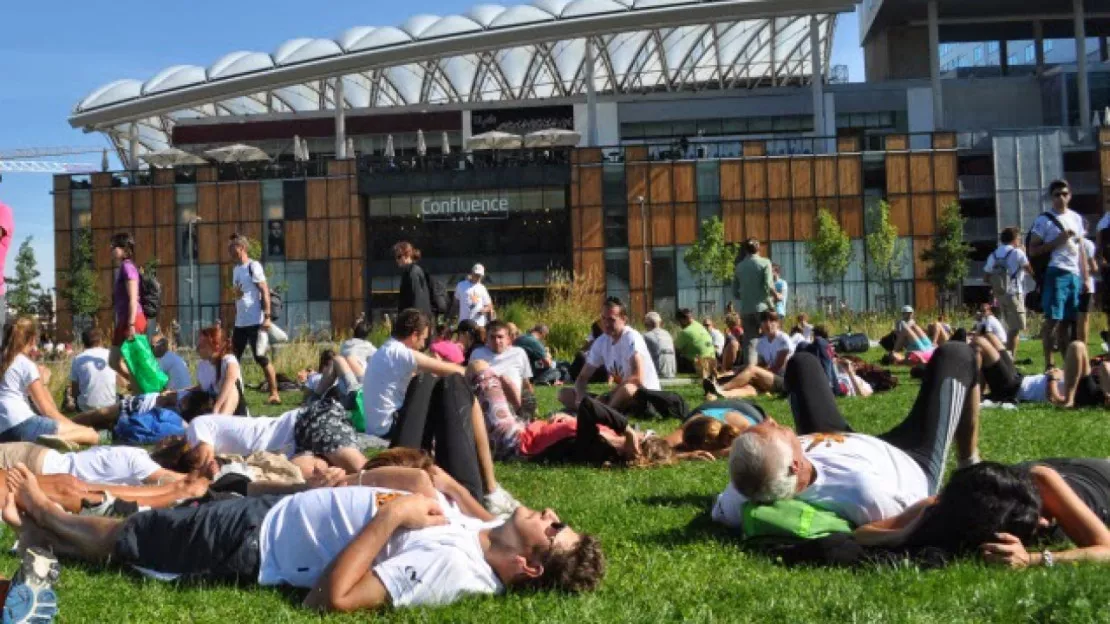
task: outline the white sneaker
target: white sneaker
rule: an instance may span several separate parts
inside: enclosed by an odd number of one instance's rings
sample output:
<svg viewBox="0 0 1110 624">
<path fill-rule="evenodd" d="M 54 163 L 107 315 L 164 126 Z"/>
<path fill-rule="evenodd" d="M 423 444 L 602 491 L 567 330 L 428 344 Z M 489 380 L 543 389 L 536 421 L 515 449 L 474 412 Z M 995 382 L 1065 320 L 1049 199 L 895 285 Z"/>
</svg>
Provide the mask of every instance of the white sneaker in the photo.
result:
<svg viewBox="0 0 1110 624">
<path fill-rule="evenodd" d="M 494 491 L 484 496 L 484 507 L 492 514 L 499 516 L 506 516 L 512 514 L 521 504 L 506 490 L 499 484 Z"/>
</svg>

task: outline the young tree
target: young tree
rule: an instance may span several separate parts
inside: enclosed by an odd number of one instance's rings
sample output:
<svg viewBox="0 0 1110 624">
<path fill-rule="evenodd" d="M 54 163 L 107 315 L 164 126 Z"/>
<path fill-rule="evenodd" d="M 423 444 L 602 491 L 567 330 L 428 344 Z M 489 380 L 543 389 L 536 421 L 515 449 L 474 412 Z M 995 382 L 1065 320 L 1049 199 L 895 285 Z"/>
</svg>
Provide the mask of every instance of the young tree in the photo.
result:
<svg viewBox="0 0 1110 624">
<path fill-rule="evenodd" d="M 726 242 L 723 222 L 717 216 L 702 222 L 701 234 L 697 241 L 687 249 L 683 258 L 698 284 L 700 298 L 702 302 L 708 302 L 709 290 L 712 286 L 724 283 L 732 277 L 740 246 Z"/>
<path fill-rule="evenodd" d="M 833 285 L 843 280 L 854 255 L 849 236 L 844 231 L 835 217 L 826 209 L 822 209 L 818 212 L 815 236 L 806 243 L 806 262 L 821 287 Z"/>
<path fill-rule="evenodd" d="M 958 290 L 969 273 L 968 255 L 972 249 L 964 240 L 964 230 L 965 220 L 961 213 L 959 204 L 954 202 L 944 208 L 937 224 L 931 247 L 922 252 L 920 259 L 928 264 L 926 276 L 929 280 L 935 284 L 941 294 L 948 294 Z M 942 307 L 947 298 L 941 297 Z"/>
<path fill-rule="evenodd" d="M 47 289 L 37 295 L 35 301 L 35 313 L 38 317 L 40 325 L 43 329 L 53 335 L 53 330 L 55 318 L 54 297 L 52 289 Z"/>
<path fill-rule="evenodd" d="M 896 308 L 894 288 L 894 279 L 900 275 L 903 255 L 906 251 L 905 242 L 900 239 L 898 230 L 890 221 L 890 209 L 887 201 L 880 201 L 869 210 L 869 231 L 865 240 L 867 256 L 866 273 L 869 279 L 879 283 L 883 288 L 885 303 L 888 313 Z"/>
<path fill-rule="evenodd" d="M 21 244 L 18 251 L 15 264 L 15 277 L 6 277 L 7 289 L 7 304 L 18 316 L 33 315 L 37 312 L 36 304 L 41 288 L 39 284 L 40 273 L 37 268 L 37 262 L 31 245 L 33 237 L 28 236 Z"/>
<path fill-rule="evenodd" d="M 102 295 L 97 288 L 97 278 L 93 260 L 93 239 L 91 229 L 83 228 L 76 232 L 69 268 L 66 275 L 68 285 L 61 294 L 69 300 L 71 310 L 74 316 L 74 326 L 75 332 L 82 330 L 91 322 L 95 322 L 97 310 L 101 307 Z"/>
</svg>

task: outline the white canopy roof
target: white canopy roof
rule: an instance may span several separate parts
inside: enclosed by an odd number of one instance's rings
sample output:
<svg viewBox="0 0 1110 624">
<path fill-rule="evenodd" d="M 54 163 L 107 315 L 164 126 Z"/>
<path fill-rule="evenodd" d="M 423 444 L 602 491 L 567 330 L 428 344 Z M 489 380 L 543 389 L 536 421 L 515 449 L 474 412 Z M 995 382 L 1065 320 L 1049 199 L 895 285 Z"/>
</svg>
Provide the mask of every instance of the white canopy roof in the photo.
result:
<svg viewBox="0 0 1110 624">
<path fill-rule="evenodd" d="M 335 76 L 342 76 L 344 106 L 350 109 L 454 104 L 478 107 L 479 102 L 520 101 L 578 97 L 586 91 L 584 65 L 587 39 L 596 49 L 595 86 L 600 94 L 741 88 L 762 84 L 804 84 L 813 80 L 809 40 L 810 15 L 818 16 L 822 64 L 827 67 L 836 13 L 852 9 L 853 0 L 534 0 L 529 4 L 510 6 L 481 4 L 458 16 L 416 15 L 397 27 L 353 27 L 333 39 L 298 38 L 284 42 L 272 54 L 236 50 L 207 67 L 178 64 L 146 80 L 120 80 L 94 90 L 77 104 L 70 121 L 73 126 L 105 132 L 128 161 L 132 124 L 138 124 L 137 153 L 166 148 L 174 125 L 179 120 L 335 110 Z"/>
</svg>

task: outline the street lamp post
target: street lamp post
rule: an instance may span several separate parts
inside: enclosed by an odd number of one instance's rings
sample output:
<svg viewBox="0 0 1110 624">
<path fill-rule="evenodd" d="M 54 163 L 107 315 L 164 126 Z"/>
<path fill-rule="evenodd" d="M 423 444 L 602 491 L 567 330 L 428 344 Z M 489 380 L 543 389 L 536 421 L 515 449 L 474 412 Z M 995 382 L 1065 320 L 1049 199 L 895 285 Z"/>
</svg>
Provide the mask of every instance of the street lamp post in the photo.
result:
<svg viewBox="0 0 1110 624">
<path fill-rule="evenodd" d="M 189 264 L 190 274 L 189 283 L 191 327 L 190 334 L 193 339 L 193 345 L 195 348 L 197 337 L 197 319 L 198 311 L 196 303 L 197 296 L 196 291 L 195 266 L 195 258 L 194 253 L 195 245 L 194 230 L 196 226 L 202 220 L 199 216 L 195 216 L 188 224 L 188 249 L 186 250 L 189 257 Z"/>
<path fill-rule="evenodd" d="M 642 250 L 644 266 L 643 267 L 643 286 L 645 298 L 645 307 L 649 309 L 651 307 L 646 300 L 648 289 L 648 278 L 651 262 L 648 247 L 648 233 L 645 203 L 645 197 L 640 194 L 637 198 L 640 208 L 642 232 Z"/>
</svg>

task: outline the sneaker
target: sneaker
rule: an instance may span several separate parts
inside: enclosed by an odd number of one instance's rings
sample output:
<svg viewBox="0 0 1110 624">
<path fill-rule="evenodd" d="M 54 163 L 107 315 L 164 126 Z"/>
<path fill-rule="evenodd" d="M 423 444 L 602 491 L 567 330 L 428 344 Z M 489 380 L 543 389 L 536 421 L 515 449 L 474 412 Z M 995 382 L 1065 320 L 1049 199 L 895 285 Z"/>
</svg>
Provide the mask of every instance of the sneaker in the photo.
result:
<svg viewBox="0 0 1110 624">
<path fill-rule="evenodd" d="M 41 548 L 31 547 L 23 553 L 21 566 L 12 580 L 4 603 L 0 620 L 4 624 L 47 624 L 53 621 L 58 612 L 57 597 L 52 585 L 57 581 L 59 574 L 58 559 Z"/>
<path fill-rule="evenodd" d="M 706 395 L 713 395 L 719 397 L 723 396 L 723 392 L 717 384 L 715 380 L 711 379 L 702 379 L 702 386 L 703 390 Z"/>
<path fill-rule="evenodd" d="M 484 497 L 484 507 L 492 514 L 496 516 L 507 516 L 514 512 L 521 504 L 506 490 L 499 484 L 495 490 Z"/>
</svg>

